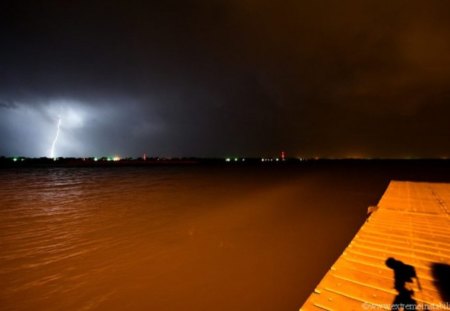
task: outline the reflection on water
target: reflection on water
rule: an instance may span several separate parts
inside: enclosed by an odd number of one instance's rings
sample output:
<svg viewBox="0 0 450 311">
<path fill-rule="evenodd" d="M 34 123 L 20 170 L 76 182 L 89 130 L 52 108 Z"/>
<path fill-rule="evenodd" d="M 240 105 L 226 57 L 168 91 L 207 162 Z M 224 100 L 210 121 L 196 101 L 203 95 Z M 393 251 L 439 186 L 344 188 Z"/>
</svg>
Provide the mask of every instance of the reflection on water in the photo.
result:
<svg viewBox="0 0 450 311">
<path fill-rule="evenodd" d="M 0 302 L 1 310 L 85 310 L 96 309 L 119 310 L 129 309 L 140 310 L 291 310 L 297 310 L 321 276 L 339 254 L 363 221 L 366 206 L 375 203 L 385 185 L 381 184 L 376 189 L 358 179 L 344 178 L 338 174 L 280 170 L 205 168 L 176 168 L 60 169 L 4 170 L 0 172 Z"/>
</svg>

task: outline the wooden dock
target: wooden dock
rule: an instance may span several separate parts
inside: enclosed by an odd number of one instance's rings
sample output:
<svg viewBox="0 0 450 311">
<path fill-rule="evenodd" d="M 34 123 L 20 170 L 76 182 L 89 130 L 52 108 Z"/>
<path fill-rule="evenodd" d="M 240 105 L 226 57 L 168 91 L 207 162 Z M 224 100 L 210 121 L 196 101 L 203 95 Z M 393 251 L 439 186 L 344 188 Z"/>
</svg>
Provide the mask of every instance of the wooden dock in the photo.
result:
<svg viewBox="0 0 450 311">
<path fill-rule="evenodd" d="M 317 286 L 300 310 L 390 310 L 400 291 L 394 288 L 394 270 L 386 265 L 386 260 L 391 257 L 398 261 L 414 267 L 421 287 L 414 277 L 412 283 L 408 282 L 399 283 L 397 287 L 404 287 L 415 301 L 418 310 L 450 310 L 450 305 L 442 288 L 444 281 L 447 287 L 450 280 L 442 280 L 442 270 L 448 275 L 450 260 L 450 184 L 442 183 L 407 182 L 392 181 L 376 208 L 371 208 L 372 213 L 344 251 Z"/>
</svg>

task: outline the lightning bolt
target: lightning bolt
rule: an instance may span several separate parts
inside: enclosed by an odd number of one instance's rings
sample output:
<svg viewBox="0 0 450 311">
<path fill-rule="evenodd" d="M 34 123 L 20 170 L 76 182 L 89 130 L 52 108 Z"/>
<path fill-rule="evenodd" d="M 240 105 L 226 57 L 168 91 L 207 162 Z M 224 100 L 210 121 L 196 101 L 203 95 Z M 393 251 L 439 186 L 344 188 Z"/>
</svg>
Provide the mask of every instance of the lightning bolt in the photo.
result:
<svg viewBox="0 0 450 311">
<path fill-rule="evenodd" d="M 50 158 L 55 158 L 55 147 L 59 136 L 60 130 L 61 121 L 61 117 L 59 114 L 58 119 L 57 128 L 56 133 L 54 139 L 52 143 L 50 154 Z"/>
</svg>

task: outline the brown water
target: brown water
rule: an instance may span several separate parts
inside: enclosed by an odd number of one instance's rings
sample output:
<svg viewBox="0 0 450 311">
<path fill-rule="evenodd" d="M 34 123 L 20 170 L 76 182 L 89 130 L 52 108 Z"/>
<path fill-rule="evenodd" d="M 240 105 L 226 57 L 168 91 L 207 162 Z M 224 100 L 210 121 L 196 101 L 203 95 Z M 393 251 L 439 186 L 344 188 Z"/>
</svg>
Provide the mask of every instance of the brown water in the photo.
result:
<svg viewBox="0 0 450 311">
<path fill-rule="evenodd" d="M 380 178 L 375 184 L 367 172 L 361 175 L 360 171 L 299 169 L 178 167 L 171 168 L 72 168 L 0 170 L 0 310 L 297 310 L 364 221 L 367 205 L 377 203 L 388 181 Z"/>
</svg>

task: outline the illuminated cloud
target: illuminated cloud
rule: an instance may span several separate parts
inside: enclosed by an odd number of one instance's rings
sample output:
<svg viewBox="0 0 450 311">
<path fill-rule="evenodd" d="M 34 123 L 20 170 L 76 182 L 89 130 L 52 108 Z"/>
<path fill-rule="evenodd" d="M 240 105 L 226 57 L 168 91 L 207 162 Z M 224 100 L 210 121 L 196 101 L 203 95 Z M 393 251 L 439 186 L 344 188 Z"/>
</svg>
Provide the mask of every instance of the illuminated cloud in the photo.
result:
<svg viewBox="0 0 450 311">
<path fill-rule="evenodd" d="M 68 156 L 119 154 L 123 156 L 156 155 L 178 156 L 277 155 L 282 150 L 297 156 L 343 156 L 359 154 L 373 157 L 432 156 L 450 156 L 450 146 L 445 143 L 449 134 L 450 94 L 450 2 L 446 1 L 313 1 L 285 1 L 281 3 L 259 0 L 203 1 L 186 1 L 131 4 L 121 1 L 109 1 L 108 9 L 94 2 L 88 8 L 81 2 L 48 5 L 37 2 L 26 4 L 12 2 L 0 10 L 0 21 L 7 33 L 2 38 L 0 82 L 0 154 L 48 155 L 60 113 L 61 131 L 56 150 L 57 155 Z"/>
</svg>

